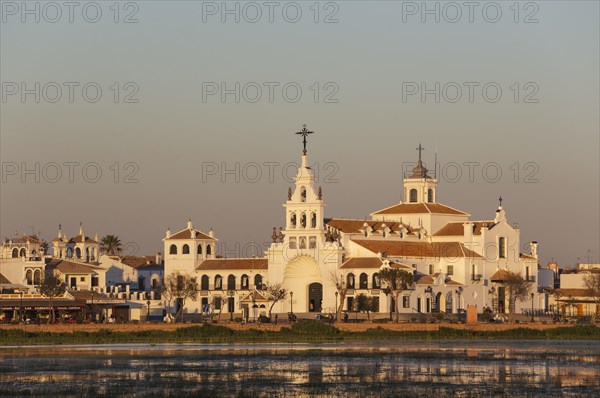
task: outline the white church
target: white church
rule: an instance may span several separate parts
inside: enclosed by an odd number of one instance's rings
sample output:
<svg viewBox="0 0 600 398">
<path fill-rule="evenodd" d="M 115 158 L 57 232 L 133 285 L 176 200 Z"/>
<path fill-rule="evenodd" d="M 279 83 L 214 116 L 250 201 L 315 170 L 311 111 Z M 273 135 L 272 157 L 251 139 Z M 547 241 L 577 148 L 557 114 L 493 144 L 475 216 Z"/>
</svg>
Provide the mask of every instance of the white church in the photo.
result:
<svg viewBox="0 0 600 398">
<path fill-rule="evenodd" d="M 379 313 L 391 313 L 397 306 L 400 313 L 412 314 L 441 312 L 457 313 L 471 305 L 477 306 L 479 312 L 488 307 L 499 313 L 509 312 L 509 303 L 504 281 L 508 272 L 519 273 L 532 283 L 533 300 L 536 308 L 546 308 L 546 294 L 539 294 L 536 277 L 538 268 L 537 242 L 530 242 L 530 254 L 520 253 L 520 231 L 518 226 L 509 223 L 502 201 L 490 219 L 473 221 L 469 214 L 438 202 L 437 179 L 431 176 L 421 160 L 421 145 L 416 167 L 404 177 L 404 200 L 372 213 L 370 220 L 356 219 L 326 218 L 322 189 L 315 185 L 315 175 L 309 166 L 306 144 L 307 135 L 312 133 L 305 128 L 299 133 L 303 136 L 304 149 L 293 187 L 288 189 L 288 199 L 284 204 L 285 229 L 273 232 L 271 245 L 261 258 L 218 258 L 215 248 L 217 240 L 212 230 L 207 233 L 195 228 L 190 220 L 185 229 L 172 234 L 168 229 L 164 238 L 164 274 L 187 274 L 196 278 L 200 288 L 198 300 L 185 302 L 185 314 L 202 314 L 217 296 L 223 299 L 223 307 L 215 309 L 232 316 L 252 316 L 252 309 L 266 315 L 270 304 L 264 292 L 265 286 L 279 284 L 289 292 L 285 300 L 278 302 L 273 309 L 273 314 L 335 313 L 338 298 L 335 281 L 344 281 L 348 289 L 343 309 L 351 312 L 354 298 L 360 294 L 375 297 L 379 304 Z M 414 274 L 414 285 L 403 293 L 396 304 L 385 290 L 385 283 L 380 282 L 379 273 L 383 267 L 396 267 Z M 517 302 L 515 310 L 518 314 L 522 308 L 531 308 L 532 300 L 523 303 Z"/>
</svg>

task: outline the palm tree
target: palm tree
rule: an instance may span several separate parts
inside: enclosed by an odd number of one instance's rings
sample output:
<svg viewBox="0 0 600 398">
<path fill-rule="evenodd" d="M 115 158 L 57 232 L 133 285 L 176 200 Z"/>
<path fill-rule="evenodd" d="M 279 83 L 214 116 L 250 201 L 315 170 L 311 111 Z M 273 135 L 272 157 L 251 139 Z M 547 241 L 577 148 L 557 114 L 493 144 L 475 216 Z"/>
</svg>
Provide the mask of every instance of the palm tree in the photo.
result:
<svg viewBox="0 0 600 398">
<path fill-rule="evenodd" d="M 100 243 L 101 245 L 101 251 L 109 255 L 114 255 L 120 253 L 122 250 L 122 244 L 118 236 L 114 235 L 107 235 L 102 238 Z"/>
</svg>

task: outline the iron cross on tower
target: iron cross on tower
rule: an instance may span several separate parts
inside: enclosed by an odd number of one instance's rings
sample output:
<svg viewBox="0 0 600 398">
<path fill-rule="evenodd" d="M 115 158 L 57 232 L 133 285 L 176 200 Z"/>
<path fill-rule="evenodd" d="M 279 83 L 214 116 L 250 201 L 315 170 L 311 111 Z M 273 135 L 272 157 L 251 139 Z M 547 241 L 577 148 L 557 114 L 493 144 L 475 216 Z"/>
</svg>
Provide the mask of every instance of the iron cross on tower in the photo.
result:
<svg viewBox="0 0 600 398">
<path fill-rule="evenodd" d="M 418 150 L 419 154 L 419 162 L 421 162 L 421 156 L 422 152 L 425 148 L 424 149 L 420 143 L 418 148 L 415 148 Z"/>
<path fill-rule="evenodd" d="M 299 132 L 294 133 L 303 136 L 303 155 L 306 155 L 307 153 L 307 148 L 306 150 L 307 142 L 307 137 L 309 134 L 313 134 L 315 132 L 309 131 L 307 130 L 307 126 L 306 124 L 303 125 L 303 129 Z"/>
</svg>

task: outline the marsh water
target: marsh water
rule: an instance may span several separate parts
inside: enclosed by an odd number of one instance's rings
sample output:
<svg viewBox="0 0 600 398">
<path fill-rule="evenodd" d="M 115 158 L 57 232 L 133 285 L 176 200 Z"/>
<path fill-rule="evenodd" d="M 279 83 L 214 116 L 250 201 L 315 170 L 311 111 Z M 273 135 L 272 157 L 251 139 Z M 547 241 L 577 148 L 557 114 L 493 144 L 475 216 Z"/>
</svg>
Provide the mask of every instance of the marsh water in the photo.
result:
<svg viewBox="0 0 600 398">
<path fill-rule="evenodd" d="M 315 396 L 345 397 L 394 396 L 545 396 L 600 397 L 600 341 L 455 341 L 431 342 L 420 341 L 308 344 L 125 345 L 6 347 L 0 348 L 0 396 L 119 396 L 142 397 L 158 396 L 263 397 L 292 397 Z"/>
</svg>

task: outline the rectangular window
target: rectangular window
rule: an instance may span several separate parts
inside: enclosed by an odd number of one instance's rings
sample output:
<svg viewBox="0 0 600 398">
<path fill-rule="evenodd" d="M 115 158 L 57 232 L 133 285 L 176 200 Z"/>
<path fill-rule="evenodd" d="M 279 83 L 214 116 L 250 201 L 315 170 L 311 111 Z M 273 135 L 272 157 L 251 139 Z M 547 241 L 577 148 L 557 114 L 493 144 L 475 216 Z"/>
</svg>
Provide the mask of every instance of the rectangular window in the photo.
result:
<svg viewBox="0 0 600 398">
<path fill-rule="evenodd" d="M 81 282 L 85 282 L 85 277 L 81 277 L 80 280 Z"/>
<path fill-rule="evenodd" d="M 295 237 L 290 237 L 289 241 L 289 245 L 290 249 L 296 249 L 297 247 L 297 241 Z"/>
<path fill-rule="evenodd" d="M 352 297 L 347 297 L 347 309 L 348 311 L 352 311 L 353 310 L 353 306 L 354 298 Z"/>
<path fill-rule="evenodd" d="M 498 250 L 498 254 L 499 258 L 506 258 L 506 238 L 504 237 L 500 237 L 499 239 Z"/>
<path fill-rule="evenodd" d="M 183 275 L 178 275 L 177 278 L 177 290 L 179 291 L 183 290 L 184 283 L 184 279 Z"/>
<path fill-rule="evenodd" d="M 476 272 L 476 265 L 474 264 L 472 264 L 471 269 L 471 275 L 472 275 L 471 279 L 473 280 L 477 279 Z"/>
<path fill-rule="evenodd" d="M 529 269 L 531 268 L 527 267 L 526 266 L 525 280 L 529 281 L 530 279 L 530 273 Z"/>
<path fill-rule="evenodd" d="M 433 273 L 433 264 L 429 264 L 429 275 L 432 275 Z"/>
<path fill-rule="evenodd" d="M 453 275 L 453 265 L 448 265 L 447 268 L 447 275 Z"/>
<path fill-rule="evenodd" d="M 309 249 L 315 249 L 316 247 L 316 237 L 310 237 L 309 240 Z"/>
<path fill-rule="evenodd" d="M 410 306 L 410 296 L 403 296 L 402 298 L 403 308 L 409 308 Z"/>
<path fill-rule="evenodd" d="M 216 296 L 214 300 L 214 309 L 217 310 L 221 310 L 221 303 L 222 301 L 220 296 Z"/>
</svg>

